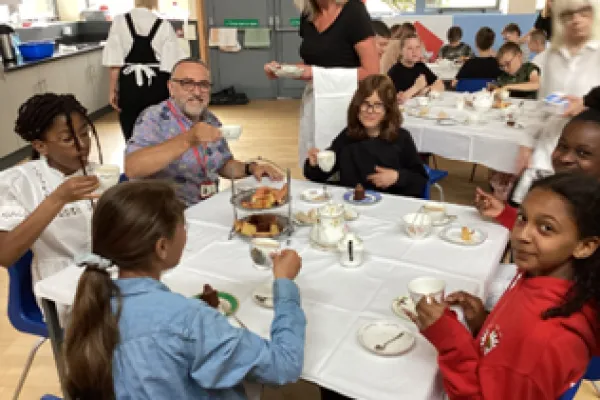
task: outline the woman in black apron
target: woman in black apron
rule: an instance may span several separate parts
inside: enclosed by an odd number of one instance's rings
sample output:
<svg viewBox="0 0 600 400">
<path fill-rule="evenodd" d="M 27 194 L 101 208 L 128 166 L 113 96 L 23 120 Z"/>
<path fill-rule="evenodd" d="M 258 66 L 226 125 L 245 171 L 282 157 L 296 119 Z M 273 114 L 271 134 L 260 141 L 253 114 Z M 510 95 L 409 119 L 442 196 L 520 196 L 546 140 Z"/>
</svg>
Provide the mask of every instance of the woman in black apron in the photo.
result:
<svg viewBox="0 0 600 400">
<path fill-rule="evenodd" d="M 169 98 L 167 84 L 170 74 L 160 70 L 160 65 L 151 44 L 163 20 L 157 19 L 147 36 L 141 36 L 136 32 L 130 12 L 125 17 L 129 30 L 133 39 L 133 44 L 120 71 L 118 83 L 118 104 L 120 109 L 119 120 L 126 142 L 131 137 L 136 120 L 140 113 L 149 106 L 157 104 Z"/>
</svg>

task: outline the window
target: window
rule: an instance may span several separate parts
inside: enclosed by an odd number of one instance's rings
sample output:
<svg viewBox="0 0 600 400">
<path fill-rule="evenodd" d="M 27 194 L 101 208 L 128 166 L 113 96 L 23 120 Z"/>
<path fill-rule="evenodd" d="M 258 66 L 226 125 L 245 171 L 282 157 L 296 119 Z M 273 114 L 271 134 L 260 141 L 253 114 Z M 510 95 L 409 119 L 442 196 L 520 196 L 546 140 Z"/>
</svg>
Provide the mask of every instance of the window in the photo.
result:
<svg viewBox="0 0 600 400">
<path fill-rule="evenodd" d="M 416 4 L 417 0 L 367 0 L 366 4 L 368 9 L 371 14 L 403 12 L 416 12 Z"/>
<path fill-rule="evenodd" d="M 447 8 L 450 9 L 498 9 L 498 0 L 426 0 L 426 8 L 441 9 Z"/>
<path fill-rule="evenodd" d="M 57 18 L 56 4 L 54 0 L 23 0 L 21 4 L 14 6 L 0 5 L 0 22 L 8 22 L 10 14 L 17 11 L 13 9 L 17 6 L 21 21 L 22 20 L 43 20 L 47 21 L 54 20 Z"/>
<path fill-rule="evenodd" d="M 541 10 L 545 7 L 546 1 L 547 0 L 536 0 L 536 10 Z"/>
</svg>

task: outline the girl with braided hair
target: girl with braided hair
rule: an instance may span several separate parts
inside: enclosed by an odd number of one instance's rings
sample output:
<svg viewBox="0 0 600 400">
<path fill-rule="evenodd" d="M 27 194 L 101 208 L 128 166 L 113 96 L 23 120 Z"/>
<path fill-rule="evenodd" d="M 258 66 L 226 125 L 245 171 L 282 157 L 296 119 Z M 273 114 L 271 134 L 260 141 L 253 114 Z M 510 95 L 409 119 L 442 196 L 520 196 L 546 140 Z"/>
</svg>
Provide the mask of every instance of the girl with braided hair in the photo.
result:
<svg viewBox="0 0 600 400">
<path fill-rule="evenodd" d="M 16 133 L 33 147 L 33 160 L 0 172 L 0 266 L 9 267 L 29 250 L 33 251 L 32 277 L 34 282 L 56 273 L 71 263 L 76 255 L 90 250 L 90 229 L 93 193 L 99 186 L 97 176 L 87 176 L 91 166 L 87 163 L 93 134 L 102 161 L 96 131 L 84 107 L 71 95 L 61 95 L 47 93 L 33 96 L 19 108 L 15 129 Z"/>
<path fill-rule="evenodd" d="M 519 272 L 505 293 L 489 315 L 485 311 L 481 300 L 467 293 L 461 292 L 450 294 L 441 304 L 432 298 L 425 298 L 418 303 L 414 319 L 423 334 L 438 349 L 438 360 L 449 399 L 507 399 L 524 400 L 557 399 L 583 376 L 592 355 L 597 353 L 598 345 L 596 338 L 599 332 L 600 280 L 600 183 L 596 178 L 580 172 L 558 174 L 535 182 L 521 205 L 518 218 L 511 234 L 511 246 Z M 471 332 L 464 327 L 446 306 L 457 305 L 462 308 Z"/>
</svg>

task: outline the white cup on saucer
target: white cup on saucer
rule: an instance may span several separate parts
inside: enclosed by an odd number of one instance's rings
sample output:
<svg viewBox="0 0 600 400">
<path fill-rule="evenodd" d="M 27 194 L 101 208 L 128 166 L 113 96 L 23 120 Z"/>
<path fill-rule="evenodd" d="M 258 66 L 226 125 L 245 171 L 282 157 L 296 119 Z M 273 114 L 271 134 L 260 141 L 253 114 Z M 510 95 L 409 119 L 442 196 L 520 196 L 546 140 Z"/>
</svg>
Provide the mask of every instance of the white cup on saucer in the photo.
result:
<svg viewBox="0 0 600 400">
<path fill-rule="evenodd" d="M 95 166 L 93 170 L 93 174 L 96 175 L 100 184 L 99 188 L 93 193 L 102 194 L 111 187 L 119 183 L 120 173 L 120 167 L 116 165 L 105 164 Z"/>
<path fill-rule="evenodd" d="M 433 224 L 435 224 L 444 221 L 446 217 L 446 208 L 444 204 L 439 202 L 427 202 L 423 207 L 424 212 L 429 215 L 431 219 Z"/>
<path fill-rule="evenodd" d="M 335 152 L 330 150 L 325 150 L 319 152 L 317 156 L 317 161 L 320 168 L 322 170 L 325 172 L 330 172 L 333 168 L 335 164 L 336 156 Z"/>
<path fill-rule="evenodd" d="M 424 297 L 427 296 L 433 297 L 438 302 L 443 302 L 445 295 L 445 290 L 446 284 L 444 280 L 431 277 L 420 277 L 409 282 L 408 287 L 409 294 L 415 305 Z"/>
</svg>

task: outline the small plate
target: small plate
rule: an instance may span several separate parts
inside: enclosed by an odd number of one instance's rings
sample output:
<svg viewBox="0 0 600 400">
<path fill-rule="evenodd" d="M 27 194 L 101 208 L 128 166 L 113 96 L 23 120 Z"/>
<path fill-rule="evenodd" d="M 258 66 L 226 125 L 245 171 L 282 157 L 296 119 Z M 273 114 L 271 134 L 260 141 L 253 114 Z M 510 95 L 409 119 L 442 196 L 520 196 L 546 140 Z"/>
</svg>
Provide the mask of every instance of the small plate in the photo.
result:
<svg viewBox="0 0 600 400">
<path fill-rule="evenodd" d="M 224 315 L 229 316 L 235 313 L 239 308 L 239 302 L 235 296 L 226 292 L 218 291 L 218 296 L 220 301 L 218 311 Z M 200 301 L 200 294 L 193 296 Z"/>
<path fill-rule="evenodd" d="M 260 286 L 253 291 L 252 296 L 252 300 L 258 305 L 262 307 L 271 309 L 274 307 L 273 286 L 273 282 L 270 282 L 261 286 Z"/>
<path fill-rule="evenodd" d="M 307 212 L 299 211 L 292 214 L 292 220 L 297 226 L 304 227 L 308 227 L 313 226 L 316 222 L 316 218 L 312 218 L 310 214 L 311 212 Z"/>
<path fill-rule="evenodd" d="M 283 78 L 298 78 L 302 77 L 305 69 L 298 67 L 294 65 L 286 64 L 282 64 L 280 69 L 272 69 L 273 73 L 278 77 Z"/>
<path fill-rule="evenodd" d="M 412 322 L 412 321 L 404 310 L 407 310 L 416 315 L 416 307 L 412 299 L 408 296 L 401 296 L 394 299 L 391 306 L 393 312 L 399 317 L 407 321 Z"/>
<path fill-rule="evenodd" d="M 301 197 L 302 200 L 311 203 L 323 203 L 331 200 L 331 195 L 328 190 L 326 193 L 322 188 L 312 188 L 306 190 L 302 192 Z"/>
<path fill-rule="evenodd" d="M 414 335 L 405 327 L 400 323 L 389 321 L 376 321 L 365 324 L 358 330 L 358 341 L 364 348 L 375 354 L 382 356 L 397 356 L 409 350 L 413 345 L 415 341 Z M 382 350 L 377 350 L 375 345 L 382 345 L 402 332 L 403 336 L 391 342 Z"/>
<path fill-rule="evenodd" d="M 482 244 L 487 238 L 487 234 L 479 229 L 468 228 L 471 230 L 472 239 L 470 241 L 466 241 L 462 239 L 462 226 L 455 226 L 450 226 L 441 231 L 439 235 L 442 239 L 454 244 L 462 245 L 467 246 L 476 246 Z"/>
<path fill-rule="evenodd" d="M 357 201 L 353 199 L 354 195 L 354 190 L 352 189 L 344 194 L 343 199 L 347 202 L 354 205 L 372 205 L 377 203 L 381 201 L 382 197 L 380 193 L 370 190 L 365 190 L 365 197 L 363 200 Z"/>
</svg>

